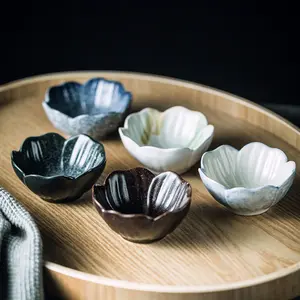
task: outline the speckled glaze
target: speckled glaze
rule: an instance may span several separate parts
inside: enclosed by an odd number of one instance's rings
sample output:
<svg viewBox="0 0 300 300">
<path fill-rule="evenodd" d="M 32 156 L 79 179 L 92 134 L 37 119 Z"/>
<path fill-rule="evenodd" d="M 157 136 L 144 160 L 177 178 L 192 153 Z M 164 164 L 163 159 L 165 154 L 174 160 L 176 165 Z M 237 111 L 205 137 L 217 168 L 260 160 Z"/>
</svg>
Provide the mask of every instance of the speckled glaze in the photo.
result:
<svg viewBox="0 0 300 300">
<path fill-rule="evenodd" d="M 85 134 L 96 139 L 100 139 L 115 131 L 122 122 L 129 112 L 131 106 L 132 96 L 130 92 L 126 91 L 121 83 L 100 78 L 94 78 L 83 84 L 72 82 L 67 82 L 61 85 L 52 87 L 47 91 L 43 105 L 45 111 L 48 118 L 55 127 L 66 134 L 71 135 Z"/>
<path fill-rule="evenodd" d="M 286 194 L 292 185 L 296 172 L 296 165 L 294 161 L 288 161 L 287 157 L 284 152 L 276 148 L 272 148 L 262 143 L 254 142 L 246 145 L 240 151 L 228 145 L 223 145 L 212 151 L 204 153 L 201 160 L 201 167 L 199 171 L 200 176 L 204 184 L 212 196 L 219 202 L 235 213 L 241 215 L 257 215 L 265 212 L 281 200 Z"/>
<path fill-rule="evenodd" d="M 147 168 L 156 173 L 167 171 L 172 171 L 181 174 L 185 172 L 193 166 L 196 162 L 200 160 L 201 156 L 208 148 L 212 142 L 214 130 L 214 126 L 208 124 L 206 117 L 200 112 L 192 111 L 180 106 L 175 106 L 163 112 L 150 108 L 146 108 L 137 113 L 132 113 L 127 117 L 123 128 L 119 128 L 119 134 L 124 145 L 128 152 Z"/>
<path fill-rule="evenodd" d="M 161 239 L 174 230 L 181 222 L 186 215 L 189 209 L 191 200 L 191 186 L 179 176 L 172 172 L 168 172 L 162 173 L 156 176 L 145 168 L 136 168 L 131 170 L 121 171 L 113 171 L 106 179 L 104 185 L 94 185 L 93 190 L 93 199 L 95 206 L 99 213 L 110 228 L 127 240 L 138 243 L 150 243 Z"/>
<path fill-rule="evenodd" d="M 102 144 L 97 142 L 85 135 L 78 135 L 66 140 L 58 134 L 54 133 L 47 133 L 47 134 L 35 137 L 29 137 L 23 143 L 19 151 L 12 151 L 11 159 L 12 165 L 16 174 L 19 178 L 31 191 L 40 196 L 44 200 L 52 202 L 66 202 L 75 200 L 81 197 L 86 191 L 90 190 L 92 186 L 103 172 L 106 164 L 106 160 L 104 148 Z"/>
</svg>

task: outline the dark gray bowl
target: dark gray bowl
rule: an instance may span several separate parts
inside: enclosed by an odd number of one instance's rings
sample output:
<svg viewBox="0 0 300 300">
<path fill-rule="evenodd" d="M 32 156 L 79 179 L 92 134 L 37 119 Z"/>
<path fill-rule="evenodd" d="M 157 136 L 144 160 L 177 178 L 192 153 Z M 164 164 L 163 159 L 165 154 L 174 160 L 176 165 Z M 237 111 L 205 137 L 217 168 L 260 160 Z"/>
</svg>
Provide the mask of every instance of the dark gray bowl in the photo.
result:
<svg viewBox="0 0 300 300">
<path fill-rule="evenodd" d="M 54 133 L 47 133 L 47 134 L 35 137 L 29 137 L 23 143 L 19 151 L 12 151 L 11 160 L 15 172 L 19 178 L 31 191 L 40 196 L 44 200 L 52 202 L 65 202 L 75 200 L 79 198 L 90 189 L 100 176 L 105 168 L 106 162 L 105 150 L 102 144 L 85 135 L 80 135 L 72 137 L 66 140 L 58 134 Z"/>
<path fill-rule="evenodd" d="M 100 139 L 115 131 L 124 120 L 130 110 L 132 99 L 131 93 L 126 90 L 120 82 L 112 81 L 101 78 L 92 78 L 84 84 L 73 82 L 67 82 L 61 85 L 50 87 L 46 93 L 45 99 L 43 103 L 43 107 L 48 118 L 55 127 L 66 134 L 71 135 L 86 134 L 96 139 Z"/>
</svg>

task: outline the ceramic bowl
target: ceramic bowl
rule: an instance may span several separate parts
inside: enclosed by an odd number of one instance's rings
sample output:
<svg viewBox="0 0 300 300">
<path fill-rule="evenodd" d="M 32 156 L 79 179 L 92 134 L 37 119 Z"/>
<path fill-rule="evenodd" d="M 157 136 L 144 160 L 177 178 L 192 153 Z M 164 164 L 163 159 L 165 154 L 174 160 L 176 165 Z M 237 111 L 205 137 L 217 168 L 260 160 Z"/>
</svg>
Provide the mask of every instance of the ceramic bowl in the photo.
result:
<svg viewBox="0 0 300 300">
<path fill-rule="evenodd" d="M 80 84 L 76 82 L 67 82 L 61 85 L 52 87 L 47 91 L 43 105 L 45 111 L 48 118 L 55 127 L 68 135 L 86 134 L 95 139 L 100 139 L 115 131 L 127 115 L 131 106 L 132 96 L 130 92 L 126 91 L 121 83 L 113 81 L 106 80 L 102 78 L 93 78 L 84 84 Z"/>
<path fill-rule="evenodd" d="M 97 142 L 85 135 L 80 135 L 72 137 L 66 140 L 58 134 L 54 133 L 47 133 L 47 134 L 35 137 L 29 137 L 23 143 L 19 151 L 12 151 L 11 159 L 14 170 L 19 179 L 33 192 L 38 195 L 43 199 L 52 202 L 65 202 L 75 200 L 81 197 L 85 192 L 89 190 L 99 177 L 105 168 L 106 160 L 104 148 L 102 144 Z"/>
<path fill-rule="evenodd" d="M 132 113 L 127 117 L 123 128 L 119 128 L 119 134 L 124 145 L 130 154 L 146 167 L 156 174 L 160 172 L 171 171 L 181 174 L 185 172 L 198 161 L 200 160 L 201 156 L 209 147 L 213 138 L 214 126 L 208 124 L 206 117 L 200 112 L 192 111 L 186 108 L 179 106 L 175 106 L 163 112 L 150 108 L 146 108 L 137 113 Z"/>
<path fill-rule="evenodd" d="M 174 230 L 180 223 L 186 215 L 189 209 L 191 200 L 191 186 L 179 176 L 172 172 L 166 172 L 156 176 L 148 170 L 143 168 L 136 168 L 131 170 L 121 171 L 113 171 L 106 179 L 104 185 L 95 185 L 93 188 L 93 199 L 95 206 L 99 213 L 110 228 L 127 240 L 138 243 L 150 243 L 161 239 Z"/>
<path fill-rule="evenodd" d="M 296 168 L 295 162 L 288 160 L 284 152 L 278 149 L 270 147 L 258 142 L 253 142 L 243 147 L 240 151 L 228 145 L 221 146 L 212 151 L 204 153 L 201 160 L 201 167 L 199 171 L 202 180 L 207 189 L 214 198 L 233 212 L 240 215 L 257 215 L 265 212 L 281 200 L 286 195 L 292 184 L 295 176 Z"/>
</svg>

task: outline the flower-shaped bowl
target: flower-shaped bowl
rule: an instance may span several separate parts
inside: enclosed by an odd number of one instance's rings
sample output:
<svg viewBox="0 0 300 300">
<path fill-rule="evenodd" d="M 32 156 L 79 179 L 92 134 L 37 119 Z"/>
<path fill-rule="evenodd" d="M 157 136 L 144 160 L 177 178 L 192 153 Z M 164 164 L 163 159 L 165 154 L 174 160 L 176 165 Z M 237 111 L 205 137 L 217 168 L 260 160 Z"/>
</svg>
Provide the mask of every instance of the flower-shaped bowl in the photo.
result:
<svg viewBox="0 0 300 300">
<path fill-rule="evenodd" d="M 97 142 L 85 135 L 80 135 L 72 137 L 66 140 L 58 134 L 54 133 L 47 133 L 47 134 L 35 137 L 29 137 L 23 143 L 19 151 L 12 151 L 11 160 L 14 171 L 21 181 L 33 192 L 38 195 L 43 199 L 52 202 L 66 202 L 75 200 L 81 197 L 84 193 L 88 191 L 100 176 L 104 169 L 106 164 L 105 150 L 102 144 Z"/>
<path fill-rule="evenodd" d="M 125 118 L 129 112 L 131 106 L 132 96 L 130 92 L 126 91 L 121 83 L 100 78 L 92 78 L 84 84 L 73 82 L 67 82 L 61 85 L 51 87 L 47 90 L 43 106 L 48 118 L 55 127 L 66 134 L 71 135 L 85 134 L 96 139 L 100 139 L 115 131 Z"/>
<path fill-rule="evenodd" d="M 148 170 L 143 168 L 137 168 L 128 170 L 112 172 L 106 179 L 104 185 L 94 185 L 93 190 L 93 201 L 99 213 L 110 228 L 127 240 L 138 243 L 150 243 L 161 239 L 174 230 L 181 222 L 186 215 L 189 209 L 191 201 L 191 186 L 179 176 L 172 172 L 168 172 L 162 173 L 156 176 Z"/>
<path fill-rule="evenodd" d="M 124 145 L 130 154 L 146 167 L 155 173 L 167 171 L 172 171 L 181 174 L 185 172 L 200 160 L 201 156 L 208 148 L 212 142 L 214 130 L 214 126 L 208 124 L 206 117 L 200 112 L 192 111 L 186 108 L 179 106 L 175 106 L 163 112 L 150 108 L 146 108 L 137 113 L 132 113 L 127 117 L 123 128 L 119 128 L 119 134 Z"/>
<path fill-rule="evenodd" d="M 204 153 L 201 160 L 201 166 L 199 173 L 202 180 L 207 189 L 214 198 L 233 212 L 240 215 L 257 215 L 265 212 L 281 200 L 286 194 L 292 185 L 296 171 L 296 165 L 294 161 L 288 161 L 287 157 L 284 152 L 279 149 L 270 147 L 262 143 L 257 142 L 253 142 L 244 146 L 240 151 L 228 145 L 223 145 L 212 151 Z"/>
</svg>

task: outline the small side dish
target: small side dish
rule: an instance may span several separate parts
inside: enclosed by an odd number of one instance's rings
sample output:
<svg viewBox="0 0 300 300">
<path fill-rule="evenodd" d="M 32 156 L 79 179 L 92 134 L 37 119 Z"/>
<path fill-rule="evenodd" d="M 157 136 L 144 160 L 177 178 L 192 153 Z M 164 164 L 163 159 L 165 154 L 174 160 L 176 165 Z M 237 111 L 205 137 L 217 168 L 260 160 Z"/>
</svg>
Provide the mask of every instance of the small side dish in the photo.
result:
<svg viewBox="0 0 300 300">
<path fill-rule="evenodd" d="M 64 133 L 70 135 L 86 134 L 96 139 L 100 139 L 117 130 L 118 126 L 122 123 L 129 112 L 131 106 L 132 96 L 130 92 L 126 91 L 121 83 L 100 78 L 92 78 L 84 84 L 73 82 L 67 82 L 61 85 L 51 87 L 47 90 L 43 106 L 48 118 L 55 127 Z"/>
<path fill-rule="evenodd" d="M 174 230 L 181 222 L 186 215 L 189 209 L 191 201 L 191 186 L 179 176 L 172 172 L 166 172 L 156 176 L 145 168 L 136 168 L 124 171 L 113 171 L 106 179 L 104 185 L 94 185 L 93 190 L 93 199 L 95 206 L 99 213 L 110 228 L 127 240 L 138 243 L 150 243 L 161 239 Z"/>
<path fill-rule="evenodd" d="M 206 117 L 200 112 L 190 110 L 180 106 L 175 106 L 163 112 L 150 108 L 146 108 L 137 113 L 132 113 L 127 117 L 123 128 L 119 128 L 119 134 L 124 145 L 128 152 L 147 168 L 156 173 L 167 171 L 172 171 L 181 174 L 185 172 L 193 166 L 196 162 L 200 160 L 201 156 L 208 148 L 212 142 L 214 130 L 214 126 L 208 124 Z"/>
<path fill-rule="evenodd" d="M 264 144 L 257 142 L 246 144 L 240 151 L 228 145 L 223 145 L 212 151 L 204 153 L 201 160 L 201 166 L 199 173 L 202 180 L 207 189 L 214 198 L 233 212 L 240 215 L 257 215 L 265 212 L 281 200 L 286 194 L 292 185 L 296 172 L 296 165 L 294 161 L 289 161 L 284 152 L 279 149 L 270 147 Z"/>
<path fill-rule="evenodd" d="M 105 168 L 106 162 L 105 150 L 102 144 L 97 142 L 85 135 L 78 135 L 66 140 L 58 134 L 54 133 L 47 133 L 47 134 L 35 137 L 29 137 L 23 143 L 19 151 L 12 151 L 11 160 L 14 171 L 19 178 L 31 191 L 39 196 L 43 199 L 52 202 L 64 202 L 76 200 L 89 190 L 100 176 Z"/>
</svg>

